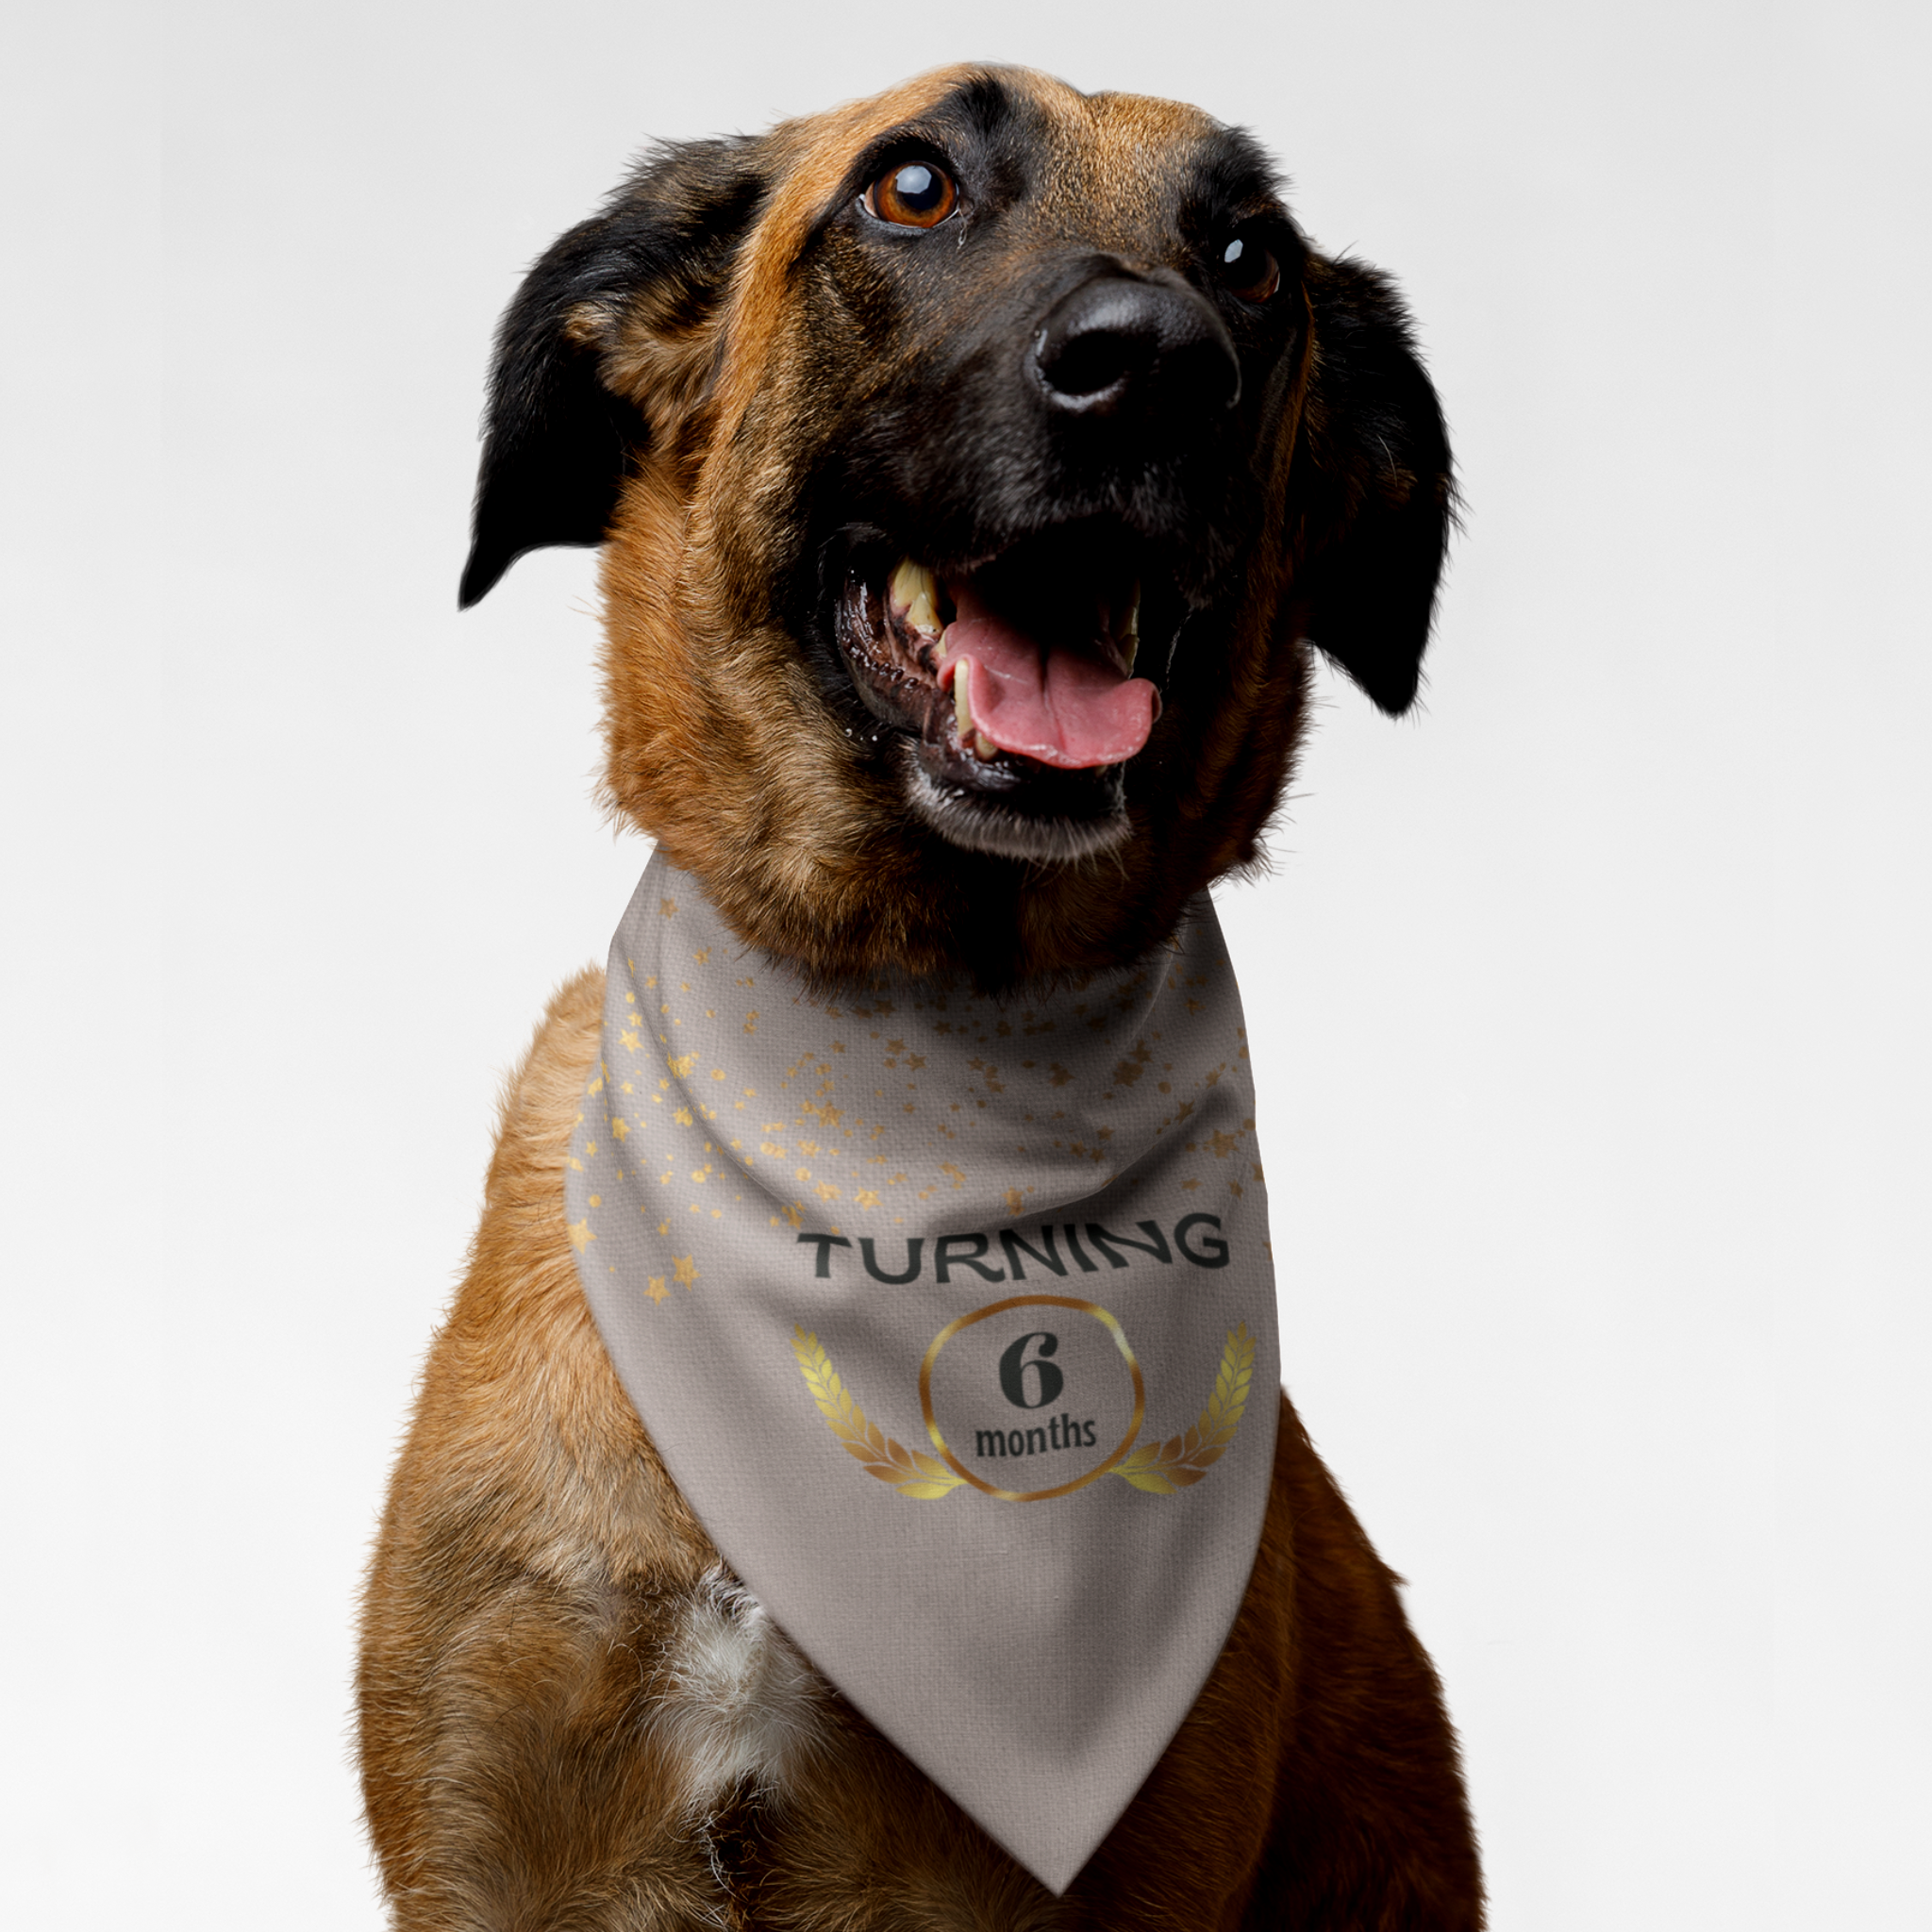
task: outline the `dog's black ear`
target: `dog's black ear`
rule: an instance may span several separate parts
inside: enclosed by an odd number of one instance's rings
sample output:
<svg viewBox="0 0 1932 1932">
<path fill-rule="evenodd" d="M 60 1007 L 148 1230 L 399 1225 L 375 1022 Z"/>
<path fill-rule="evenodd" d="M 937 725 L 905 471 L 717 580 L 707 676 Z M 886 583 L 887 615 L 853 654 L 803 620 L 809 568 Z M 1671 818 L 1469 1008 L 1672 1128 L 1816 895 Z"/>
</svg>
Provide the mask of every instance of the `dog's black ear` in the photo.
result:
<svg viewBox="0 0 1932 1932">
<path fill-rule="evenodd" d="M 607 358 L 618 352 L 625 323 L 646 300 L 652 316 L 687 334 L 702 322 L 723 284 L 732 256 L 765 191 L 758 140 L 743 138 L 667 145 L 649 155 L 600 214 L 567 232 L 533 266 L 499 325 L 473 523 L 473 543 L 459 587 L 459 607 L 476 604 L 525 552 L 548 545 L 595 545 L 605 539 L 628 466 L 646 441 L 646 421 L 639 404 L 606 383 Z"/>
<path fill-rule="evenodd" d="M 1357 262 L 1309 261 L 1307 283 L 1315 352 L 1312 386 L 1303 423 L 1301 527 L 1302 557 L 1297 588 L 1308 601 L 1307 634 L 1386 713 L 1400 715 L 1414 700 L 1454 512 L 1455 491 L 1445 426 L 1433 386 L 1416 356 L 1407 311 L 1385 276 Z"/>
</svg>

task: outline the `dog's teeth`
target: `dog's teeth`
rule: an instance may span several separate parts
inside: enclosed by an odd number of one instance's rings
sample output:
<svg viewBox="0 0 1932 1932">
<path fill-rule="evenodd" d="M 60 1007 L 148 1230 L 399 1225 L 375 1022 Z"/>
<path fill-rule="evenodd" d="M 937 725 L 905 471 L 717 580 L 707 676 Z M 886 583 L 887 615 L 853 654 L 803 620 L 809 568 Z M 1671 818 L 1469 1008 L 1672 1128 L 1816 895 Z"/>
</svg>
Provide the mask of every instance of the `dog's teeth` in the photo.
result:
<svg viewBox="0 0 1932 1932">
<path fill-rule="evenodd" d="M 942 628 L 938 616 L 938 589 L 936 579 L 931 570 L 907 558 L 895 568 L 889 584 L 889 598 L 894 610 L 901 613 L 911 628 L 937 635 Z"/>
<path fill-rule="evenodd" d="M 961 658 L 947 667 L 952 675 L 957 726 L 962 749 L 970 748 L 980 761 L 990 761 L 998 756 L 999 748 L 984 732 L 976 729 L 971 714 L 969 686 L 972 659 Z"/>
</svg>

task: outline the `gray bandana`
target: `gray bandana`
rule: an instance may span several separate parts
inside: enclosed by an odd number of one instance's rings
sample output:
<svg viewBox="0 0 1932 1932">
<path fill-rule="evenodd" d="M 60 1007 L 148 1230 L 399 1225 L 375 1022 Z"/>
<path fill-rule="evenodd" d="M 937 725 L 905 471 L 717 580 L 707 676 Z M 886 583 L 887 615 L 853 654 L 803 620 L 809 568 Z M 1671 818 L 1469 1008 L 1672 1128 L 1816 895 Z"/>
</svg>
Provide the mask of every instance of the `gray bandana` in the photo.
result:
<svg viewBox="0 0 1932 1932">
<path fill-rule="evenodd" d="M 817 1668 L 885 1735 L 1047 1887 L 1063 1891 L 1133 1797 L 1199 1694 L 1245 1593 L 1270 1486 L 1278 1378 L 1273 1270 L 1241 1005 L 1216 919 L 1204 897 L 1175 939 L 1139 964 L 1046 992 L 984 999 L 959 984 L 889 976 L 814 999 L 788 969 L 741 945 L 690 877 L 654 857 L 612 941 L 602 1041 L 566 1169 L 567 1211 L 584 1289 L 621 1378 L 670 1470 L 724 1557 Z"/>
</svg>

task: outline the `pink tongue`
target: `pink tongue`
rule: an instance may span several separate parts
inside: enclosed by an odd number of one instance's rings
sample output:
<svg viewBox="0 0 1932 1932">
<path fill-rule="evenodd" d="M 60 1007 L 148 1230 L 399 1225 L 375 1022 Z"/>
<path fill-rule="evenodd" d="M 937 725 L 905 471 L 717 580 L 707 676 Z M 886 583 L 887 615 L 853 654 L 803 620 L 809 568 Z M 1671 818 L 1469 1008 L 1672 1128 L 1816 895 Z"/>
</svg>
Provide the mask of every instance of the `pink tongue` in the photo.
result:
<svg viewBox="0 0 1932 1932">
<path fill-rule="evenodd" d="M 972 725 L 1001 749 L 1053 766 L 1078 769 L 1122 762 L 1143 748 L 1158 712 L 1158 692 L 1149 680 L 1125 677 L 1101 662 L 1071 651 L 1055 649 L 1043 653 L 1035 641 L 995 617 L 961 599 L 962 614 L 944 632 L 940 675 L 942 688 L 965 675 Z"/>
</svg>

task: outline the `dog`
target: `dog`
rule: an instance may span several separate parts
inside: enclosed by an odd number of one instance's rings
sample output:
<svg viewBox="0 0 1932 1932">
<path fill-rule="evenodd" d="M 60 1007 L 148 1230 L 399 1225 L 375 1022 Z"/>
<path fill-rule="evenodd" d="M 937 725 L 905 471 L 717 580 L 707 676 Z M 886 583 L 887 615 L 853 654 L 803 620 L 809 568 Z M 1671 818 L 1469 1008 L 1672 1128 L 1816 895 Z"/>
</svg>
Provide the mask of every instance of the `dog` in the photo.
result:
<svg viewBox="0 0 1932 1932">
<path fill-rule="evenodd" d="M 1123 967 L 1163 944 L 1210 881 L 1253 864 L 1297 754 L 1317 647 L 1391 715 L 1414 700 L 1455 504 L 1446 432 L 1400 300 L 1381 274 L 1307 246 L 1255 143 L 1188 106 L 1074 90 L 1028 71 L 972 66 L 749 137 L 664 146 L 530 270 L 498 336 L 464 606 L 535 546 L 602 545 L 608 803 L 691 876 L 741 941 L 831 991 L 879 973 L 962 974 L 988 995 Z M 570 1137 L 599 1052 L 603 976 L 589 972 L 556 995 L 508 1090 L 468 1275 L 429 1357 L 366 1585 L 358 1700 L 367 1819 L 396 1925 L 408 1928 L 1407 1928 L 1479 1927 L 1483 1889 L 1452 1728 L 1386 1570 L 1282 1397 L 1264 1521 L 1245 1597 L 1194 1709 L 1096 1852 L 1059 1895 L 1035 1879 L 837 1692 L 724 1561 L 619 1381 L 581 1290 L 563 1199 Z M 970 666 L 937 661 L 933 635 L 972 619 L 989 639 L 1040 638 L 1045 686 L 1008 703 Z"/>
</svg>

